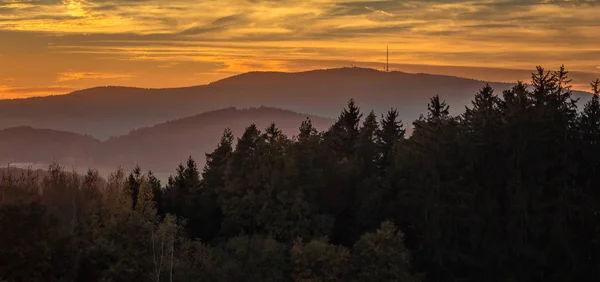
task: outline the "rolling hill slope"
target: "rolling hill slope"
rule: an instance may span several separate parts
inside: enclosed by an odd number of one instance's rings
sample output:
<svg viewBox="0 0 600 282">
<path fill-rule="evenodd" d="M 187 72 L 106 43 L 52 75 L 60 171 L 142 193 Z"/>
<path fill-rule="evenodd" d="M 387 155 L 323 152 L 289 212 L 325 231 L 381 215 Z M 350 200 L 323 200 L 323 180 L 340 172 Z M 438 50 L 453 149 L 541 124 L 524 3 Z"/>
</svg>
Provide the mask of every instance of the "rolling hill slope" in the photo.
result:
<svg viewBox="0 0 600 282">
<path fill-rule="evenodd" d="M 159 173 L 173 171 L 180 162 L 191 156 L 203 167 L 205 157 L 204 154 L 215 149 L 225 128 L 230 128 L 236 138 L 241 136 L 245 128 L 251 124 L 255 124 L 259 129 L 263 129 L 273 122 L 286 134 L 290 137 L 298 133 L 300 125 L 306 118 L 310 118 L 314 126 L 320 130 L 325 130 L 332 124 L 334 120 L 268 107 L 244 109 L 227 108 L 167 122 L 150 127 L 135 130 L 126 135 L 113 138 L 103 142 L 101 151 L 96 158 L 97 162 L 105 165 L 131 167 L 137 164 L 141 165 L 144 169 L 150 169 Z"/>
<path fill-rule="evenodd" d="M 100 141 L 91 137 L 69 132 L 27 127 L 19 127 L 0 130 L 0 164 L 11 164 L 26 167 L 30 165 L 36 167 L 45 167 L 56 161 L 67 169 L 75 168 L 80 173 L 84 173 L 90 166 L 99 169 L 103 177 L 120 166 L 128 170 L 139 164 L 144 170 L 151 170 L 164 179 L 175 170 L 177 165 L 191 155 L 200 166 L 204 166 L 205 154 L 215 149 L 225 128 L 230 128 L 235 136 L 239 137 L 247 126 L 253 123 L 262 129 L 274 121 L 280 129 L 289 136 L 297 135 L 300 125 L 306 118 L 310 118 L 317 129 L 326 130 L 334 121 L 330 119 L 268 107 L 241 109 L 231 107 L 161 123 L 153 126 L 134 130 L 128 134 Z"/>
<path fill-rule="evenodd" d="M 449 103 L 454 113 L 461 112 L 485 82 L 481 81 L 450 76 L 396 72 L 388 72 L 359 68 L 341 68 L 293 73 L 273 72 L 252 72 L 234 76 L 205 85 L 185 88 L 151 89 L 120 87 L 98 87 L 74 92 L 66 95 L 10 100 L 0 100 L 0 129 L 24 125 L 87 134 L 103 140 L 111 136 L 123 135 L 136 128 L 147 127 L 168 120 L 178 119 L 199 113 L 232 106 L 245 108 L 264 105 L 333 118 L 337 116 L 349 98 L 354 98 L 364 111 L 374 110 L 379 113 L 385 112 L 391 107 L 397 107 L 405 124 L 409 124 L 425 111 L 428 99 L 437 93 Z M 512 85 L 507 83 L 491 83 L 498 93 Z"/>
</svg>

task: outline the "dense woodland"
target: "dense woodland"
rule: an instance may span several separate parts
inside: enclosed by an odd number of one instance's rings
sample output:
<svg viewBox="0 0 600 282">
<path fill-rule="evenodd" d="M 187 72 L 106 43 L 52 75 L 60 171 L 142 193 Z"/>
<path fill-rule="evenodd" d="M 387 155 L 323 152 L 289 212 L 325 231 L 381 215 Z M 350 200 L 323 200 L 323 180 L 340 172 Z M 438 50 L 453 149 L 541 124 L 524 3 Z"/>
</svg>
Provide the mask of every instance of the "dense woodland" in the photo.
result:
<svg viewBox="0 0 600 282">
<path fill-rule="evenodd" d="M 600 79 L 592 83 L 594 97 L 579 112 L 571 95 L 568 74 L 563 68 L 556 72 L 537 68 L 529 84 L 517 83 L 513 88 L 497 94 L 489 85 L 482 88 L 460 116 L 450 116 L 448 105 L 437 96 L 431 98 L 426 113 L 413 123 L 414 129 L 409 138 L 394 108 L 381 116 L 363 111 L 351 99 L 333 126 L 325 132 L 317 132 L 308 119 L 300 125 L 298 135 L 287 138 L 274 124 L 264 129 L 250 125 L 237 140 L 227 129 L 215 150 L 207 155 L 203 169 L 191 158 L 177 168 L 177 173 L 163 184 L 150 172 L 117 170 L 104 182 L 93 169 L 83 176 L 67 173 L 55 164 L 44 177 L 4 173 L 0 179 L 0 281 L 449 281 L 600 281 Z"/>
</svg>

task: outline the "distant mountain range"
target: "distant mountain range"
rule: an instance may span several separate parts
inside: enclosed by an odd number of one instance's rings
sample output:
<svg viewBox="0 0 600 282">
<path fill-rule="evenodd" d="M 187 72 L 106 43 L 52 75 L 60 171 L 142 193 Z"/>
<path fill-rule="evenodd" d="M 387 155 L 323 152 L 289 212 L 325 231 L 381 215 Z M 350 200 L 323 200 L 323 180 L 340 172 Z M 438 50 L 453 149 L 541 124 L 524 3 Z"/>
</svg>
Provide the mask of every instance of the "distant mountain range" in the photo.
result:
<svg viewBox="0 0 600 282">
<path fill-rule="evenodd" d="M 243 108 L 262 106 L 275 107 L 332 118 L 336 117 L 349 98 L 354 98 L 364 112 L 374 110 L 378 113 L 383 113 L 391 107 L 399 108 L 401 119 L 408 125 L 426 110 L 428 99 L 437 93 L 449 103 L 454 113 L 460 113 L 485 82 L 471 79 L 440 75 L 387 72 L 361 68 L 338 68 L 294 73 L 274 72 L 252 72 L 234 76 L 206 85 L 182 88 L 152 89 L 121 87 L 100 87 L 76 91 L 65 95 L 8 100 L 0 100 L 0 129 L 18 126 L 29 126 L 87 134 L 104 141 L 111 136 L 123 135 L 136 128 L 147 127 L 161 122 L 185 117 L 208 111 L 234 106 Z M 499 92 L 512 86 L 508 83 L 490 83 Z"/>
<path fill-rule="evenodd" d="M 24 169 L 29 164 L 38 168 L 56 161 L 68 170 L 75 168 L 77 172 L 82 173 L 89 167 L 98 168 L 103 176 L 121 166 L 128 170 L 138 164 L 145 170 L 151 170 L 164 179 L 169 174 L 174 172 L 177 165 L 191 155 L 203 167 L 206 152 L 210 152 L 215 149 L 225 128 L 230 128 L 236 137 L 240 137 L 245 128 L 254 122 L 261 130 L 274 121 L 282 131 L 289 136 L 297 135 L 301 123 L 309 117 L 316 129 L 325 130 L 334 122 L 330 119 L 268 107 L 241 109 L 231 107 L 163 123 L 150 127 L 135 130 L 126 135 L 111 138 L 105 141 L 100 141 L 91 137 L 69 132 L 27 127 L 19 127 L 0 130 L 0 164 L 12 164 Z"/>
<path fill-rule="evenodd" d="M 91 157 L 102 143 L 92 137 L 69 132 L 46 129 L 38 129 L 27 126 L 22 126 L 0 130 L 0 166 L 10 163 L 45 163 L 55 161 L 66 164 L 86 164 L 91 162 Z"/>
<path fill-rule="evenodd" d="M 438 94 L 449 103 L 454 114 L 461 113 L 485 82 L 450 76 L 381 71 L 359 68 L 342 68 L 294 73 L 272 72 L 251 72 L 224 79 L 207 85 L 183 88 L 151 89 L 120 87 L 100 87 L 83 90 L 64 95 L 0 101 L 0 165 L 11 163 L 24 167 L 31 164 L 38 168 L 56 161 L 68 168 L 79 168 L 80 174 L 89 167 L 98 168 L 104 175 L 120 166 L 129 169 L 138 164 L 145 170 L 152 170 L 164 178 L 189 156 L 195 157 L 201 167 L 204 163 L 204 154 L 215 148 L 225 128 L 230 128 L 238 138 L 245 128 L 252 123 L 263 129 L 273 121 L 288 135 L 296 135 L 302 121 L 309 116 L 318 130 L 326 130 L 335 120 L 350 98 L 354 98 L 365 113 L 373 109 L 380 115 L 392 107 L 398 108 L 404 124 L 408 126 L 424 112 L 430 97 Z M 513 85 L 506 83 L 490 83 L 499 94 Z M 584 92 L 576 92 L 575 96 L 582 99 L 579 105 L 592 96 Z"/>
</svg>

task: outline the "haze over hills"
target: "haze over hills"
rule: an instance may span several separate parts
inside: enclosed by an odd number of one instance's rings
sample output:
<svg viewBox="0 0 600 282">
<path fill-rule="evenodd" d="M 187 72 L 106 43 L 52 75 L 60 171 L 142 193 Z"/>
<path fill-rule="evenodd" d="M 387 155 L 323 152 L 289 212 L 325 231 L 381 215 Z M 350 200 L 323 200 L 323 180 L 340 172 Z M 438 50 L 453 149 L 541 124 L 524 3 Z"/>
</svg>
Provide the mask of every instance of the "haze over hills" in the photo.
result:
<svg viewBox="0 0 600 282">
<path fill-rule="evenodd" d="M 378 113 L 383 113 L 391 107 L 398 107 L 401 119 L 408 125 L 423 112 L 430 97 L 438 94 L 449 103 L 454 113 L 460 113 L 485 82 L 471 79 L 440 75 L 387 72 L 361 68 L 340 68 L 293 73 L 275 72 L 252 72 L 238 75 L 205 85 L 184 88 L 150 89 L 123 87 L 99 87 L 78 91 L 65 95 L 9 100 L 0 100 L 0 129 L 25 125 L 34 127 L 68 131 L 91 135 L 98 139 L 104 140 L 111 136 L 123 135 L 134 129 L 217 109 L 233 106 L 243 108 L 264 105 L 333 118 L 337 116 L 349 98 L 354 98 L 364 111 L 374 110 Z M 491 83 L 498 93 L 513 85 L 509 83 Z"/>
<path fill-rule="evenodd" d="M 152 170 L 162 179 L 174 172 L 177 165 L 191 155 L 202 167 L 205 158 L 204 154 L 215 149 L 225 128 L 230 128 L 235 137 L 239 137 L 247 126 L 253 123 L 261 130 L 273 122 L 288 136 L 297 135 L 300 125 L 306 118 L 310 118 L 314 126 L 319 130 L 326 130 L 334 121 L 330 119 L 268 107 L 241 109 L 231 107 L 162 123 L 154 126 L 135 130 L 126 135 L 111 138 L 103 142 L 90 137 L 68 132 L 28 127 L 22 127 L 0 130 L 0 163 L 12 163 L 46 165 L 56 161 L 68 169 L 75 168 L 82 174 L 89 167 L 98 168 L 103 176 L 121 166 L 127 170 L 138 164 L 146 170 Z"/>
<path fill-rule="evenodd" d="M 110 139 L 102 143 L 102 150 L 97 158 L 99 163 L 113 165 L 122 165 L 129 167 L 139 164 L 156 172 L 172 172 L 178 164 L 191 155 L 202 167 L 204 163 L 204 153 L 213 151 L 216 147 L 225 128 L 229 128 L 236 138 L 241 136 L 245 128 L 251 124 L 255 124 L 261 131 L 273 122 L 287 135 L 291 137 L 298 134 L 301 123 L 309 117 L 316 128 L 321 131 L 326 130 L 334 121 L 330 119 L 273 108 L 265 107 L 245 109 L 237 109 L 232 107 L 159 124 L 151 127 L 136 130 L 126 135 Z"/>
<path fill-rule="evenodd" d="M 0 130 L 0 160 L 2 164 L 15 163 L 46 163 L 54 161 L 64 164 L 78 164 L 82 165 L 91 164 L 91 159 L 101 142 L 92 137 L 64 131 L 59 131 L 47 129 L 38 129 L 27 126 L 24 126 Z"/>
</svg>

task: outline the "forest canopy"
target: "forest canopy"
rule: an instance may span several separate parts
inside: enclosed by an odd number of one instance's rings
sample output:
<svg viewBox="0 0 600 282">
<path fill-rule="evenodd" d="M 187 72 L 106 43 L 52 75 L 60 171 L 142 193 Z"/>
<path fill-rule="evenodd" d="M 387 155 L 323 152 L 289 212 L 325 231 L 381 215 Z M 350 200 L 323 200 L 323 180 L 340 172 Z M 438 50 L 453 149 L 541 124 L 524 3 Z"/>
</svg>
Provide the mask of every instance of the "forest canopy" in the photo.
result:
<svg viewBox="0 0 600 282">
<path fill-rule="evenodd" d="M 273 124 L 263 129 L 250 124 L 238 139 L 226 128 L 214 151 L 206 154 L 206 163 L 202 168 L 190 157 L 165 184 L 139 167 L 130 172 L 119 169 L 104 181 L 94 169 L 82 176 L 67 172 L 55 163 L 43 177 L 27 170 L 21 174 L 4 170 L 0 175 L 0 280 L 13 281 L 595 281 L 600 279 L 600 79 L 591 84 L 594 96 L 579 112 L 572 96 L 567 70 L 547 71 L 539 66 L 528 84 L 520 82 L 499 94 L 487 84 L 479 91 L 461 115 L 451 116 L 448 105 L 438 95 L 431 98 L 420 118 L 412 123 L 413 133 L 409 136 L 396 108 L 382 114 L 364 111 L 351 98 L 332 127 L 319 133 L 307 118 L 295 136 L 286 136 Z"/>
</svg>

